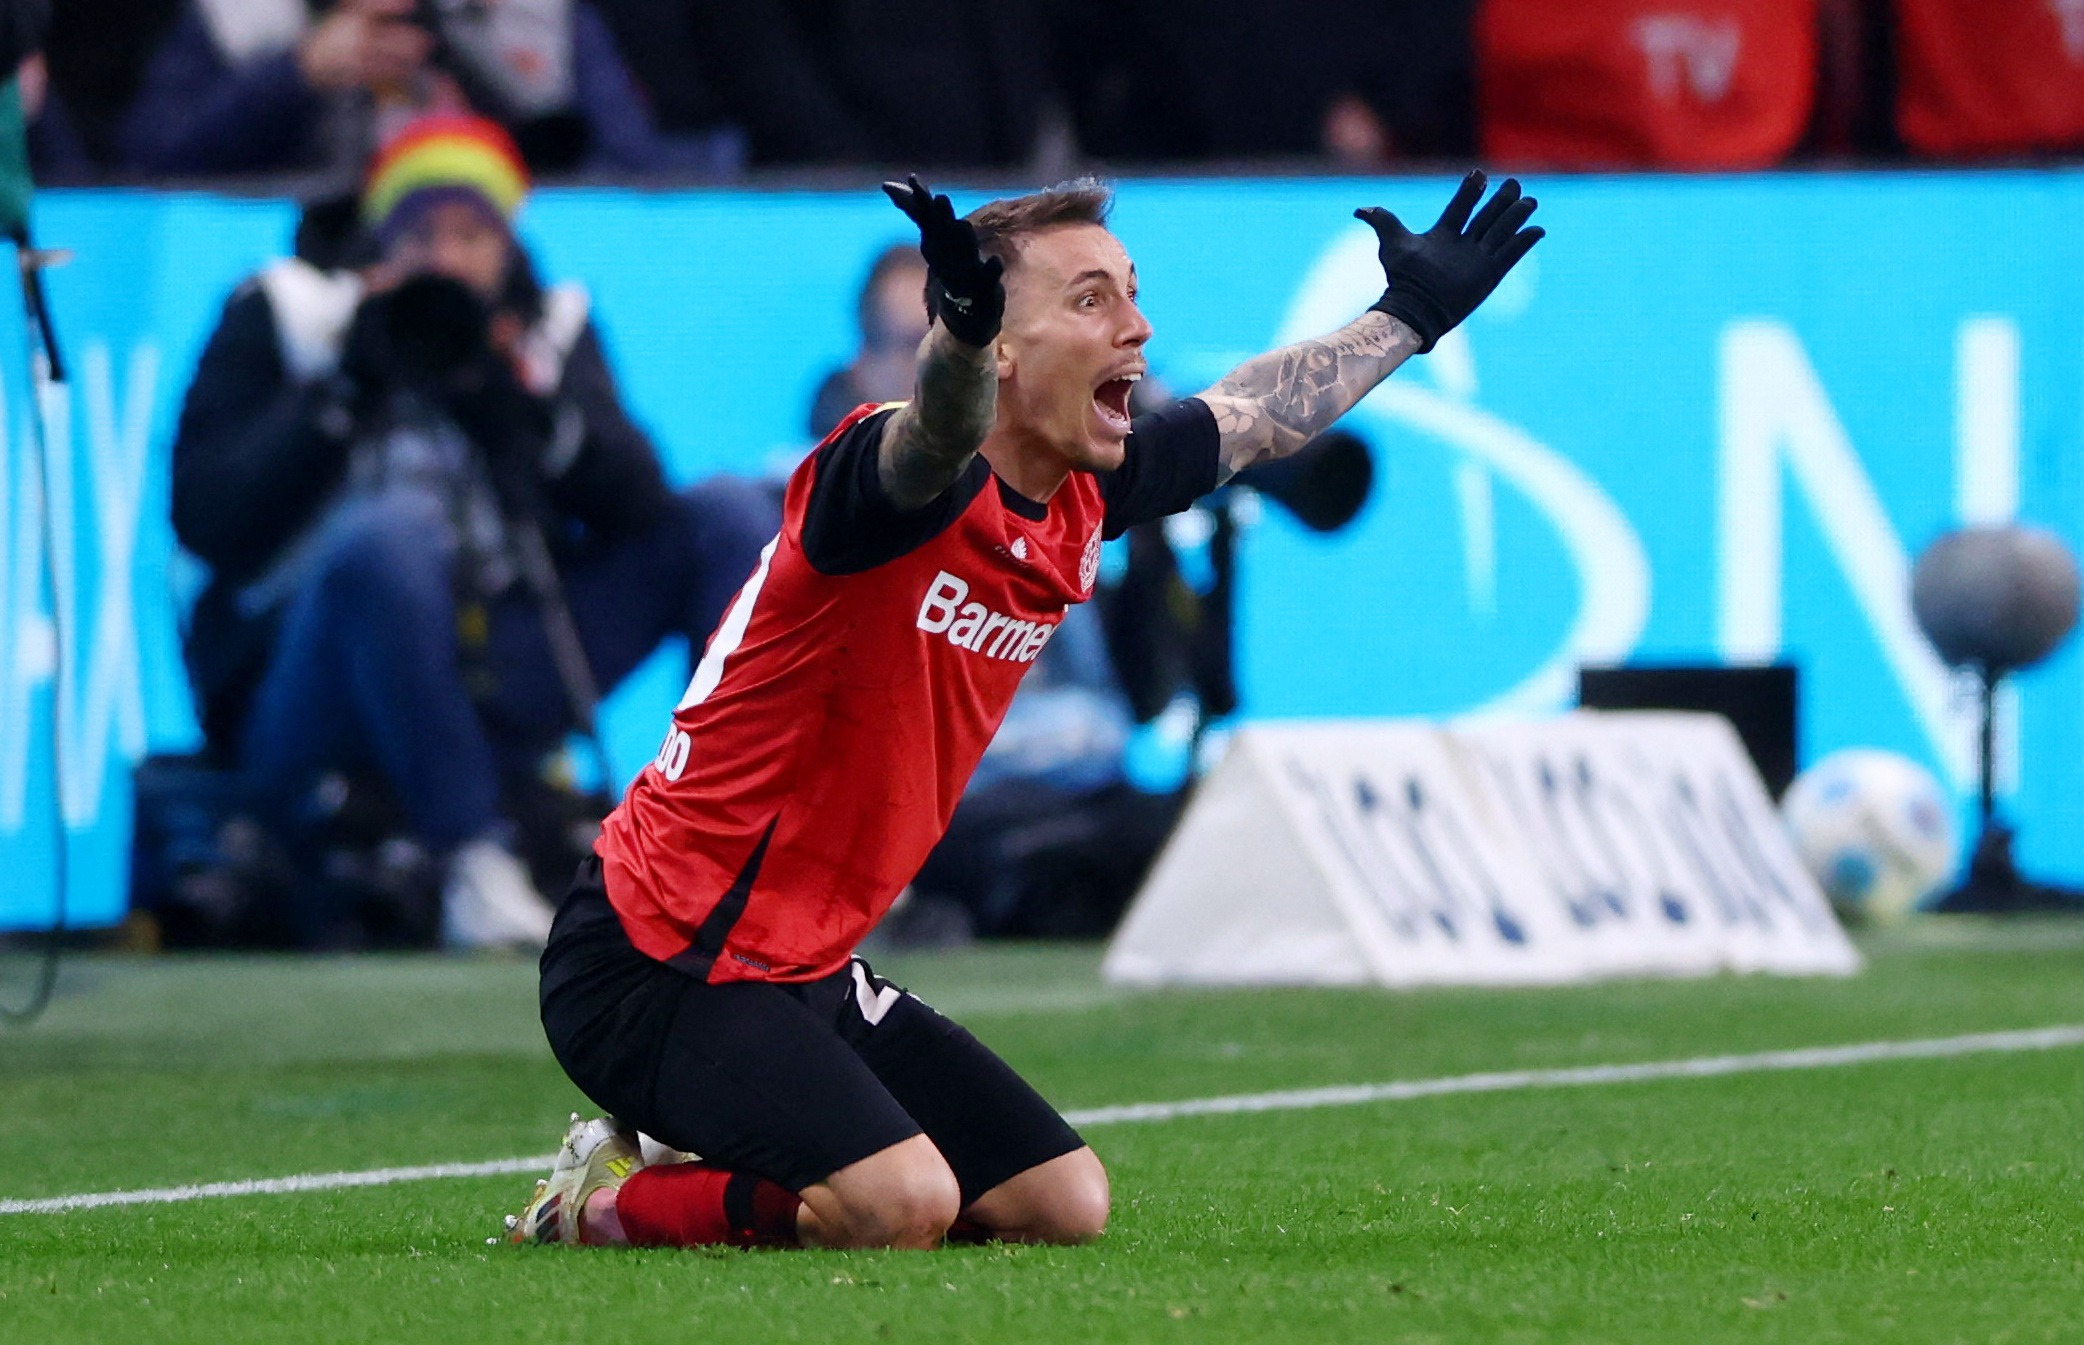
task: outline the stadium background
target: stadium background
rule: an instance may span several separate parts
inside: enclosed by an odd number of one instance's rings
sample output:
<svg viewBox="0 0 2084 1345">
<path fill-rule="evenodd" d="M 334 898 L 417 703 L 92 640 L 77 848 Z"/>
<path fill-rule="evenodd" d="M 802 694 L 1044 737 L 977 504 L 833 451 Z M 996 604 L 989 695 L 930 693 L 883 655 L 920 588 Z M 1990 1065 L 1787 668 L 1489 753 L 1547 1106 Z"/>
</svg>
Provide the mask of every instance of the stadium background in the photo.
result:
<svg viewBox="0 0 2084 1345">
<path fill-rule="evenodd" d="M 530 957 L 137 953 L 134 928 L 38 938 L 62 874 L 74 922 L 106 927 L 122 910 L 132 759 L 194 741 L 174 627 L 194 574 L 171 550 L 166 472 L 174 411 L 227 291 L 290 244 L 292 202 L 360 180 L 352 135 L 307 162 L 229 160 L 272 116 L 224 117 L 185 162 L 135 157 L 121 123 L 177 132 L 226 88 L 220 72 L 143 97 L 144 68 L 179 13 L 308 15 L 348 0 L 58 0 L 33 144 L 38 242 L 78 252 L 50 281 L 74 381 L 55 407 L 63 657 L 50 644 L 20 327 L 0 303 L 0 1012 L 0 1228 L 0 1316 L 7 1341 L 455 1340 L 495 1322 L 513 1339 L 1304 1340 L 2070 1341 L 2084 1309 L 2077 1104 L 2084 1078 L 2084 921 L 1939 915 L 1851 928 L 1860 974 L 1616 978 L 1553 988 L 1141 988 L 1108 974 L 1098 945 L 993 941 L 951 950 L 872 946 L 876 968 L 973 1029 L 1087 1132 L 1110 1171 L 1114 1211 L 1097 1245 L 951 1247 L 931 1256 L 488 1247 L 581 1097 L 546 1048 Z M 1552 236 L 1468 324 L 1348 417 L 1385 468 L 1358 526 L 1326 539 L 1265 508 L 1241 549 L 1240 654 L 1246 717 L 1421 715 L 1416 724 L 1334 732 L 1343 752 L 1468 711 L 1562 706 L 1578 661 L 1788 659 L 1802 666 L 1804 757 L 1856 742 L 1907 750 L 1966 796 L 1969 707 L 1907 620 L 1906 562 L 1953 522 L 2023 515 L 2077 547 L 2084 524 L 2084 273 L 2074 232 L 2084 140 L 2084 0 L 1207 0 L 598 0 L 668 132 L 749 140 L 743 165 L 671 172 L 545 164 L 521 227 L 551 275 L 591 285 L 616 369 L 679 479 L 791 461 L 813 380 L 853 350 L 852 296 L 871 255 L 908 234 L 874 183 L 916 167 L 965 205 L 1102 164 L 1123 178 L 1119 229 L 1142 267 L 1158 371 L 1188 393 L 1244 355 L 1346 322 L 1382 283 L 1354 205 L 1378 201 L 1422 223 L 1468 163 L 1650 172 L 1526 171 Z M 2033 877 L 2083 879 L 2084 667 L 2073 647 L 2008 688 L 2000 783 Z M 1238 825 L 1233 896 L 1302 928 L 1308 850 Z M 611 705 L 615 773 L 648 759 L 683 672 L 669 650 Z M 918 140 L 830 98 L 860 72 L 920 118 Z M 987 52 L 973 20 L 1041 15 L 1064 28 Z M 788 14 L 856 25 L 827 52 L 788 51 Z M 818 108 L 822 146 L 773 142 L 775 107 Z M 1140 770 L 1179 766 L 1160 727 L 1130 754 Z M 1209 890 L 1181 882 L 1188 918 L 1211 928 Z M 1198 796 L 1219 826 L 1235 769 Z M 477 0 L 420 0 L 414 15 L 485 9 Z M 54 801 L 53 733 L 69 797 Z"/>
<path fill-rule="evenodd" d="M 1552 239 L 1458 335 L 1380 390 L 1349 417 L 1387 471 L 1358 527 L 1327 541 L 1268 510 L 1245 544 L 1240 619 L 1243 716 L 1439 715 L 1567 705 L 1577 662 L 1791 659 L 1801 665 L 1803 759 L 1852 743 L 1891 747 L 1931 764 L 1965 801 L 1973 786 L 1970 700 L 1934 662 L 1907 617 L 1907 561 L 1947 526 L 2023 514 L 2078 546 L 2084 525 L 2084 244 L 2070 223 L 2084 208 L 2084 179 L 2069 171 L 1533 178 Z M 173 552 L 166 510 L 166 443 L 196 353 L 230 287 L 287 248 L 295 208 L 280 200 L 87 189 L 38 198 L 38 235 L 79 252 L 50 284 L 76 374 L 49 423 L 71 448 L 51 486 L 69 527 L 55 541 L 73 685 L 56 695 L 19 361 L 7 361 L 0 480 L 0 832 L 0 926 L 43 926 L 53 914 L 52 714 L 64 703 L 73 922 L 107 924 L 123 913 L 131 762 L 194 740 L 176 636 L 177 599 L 192 579 Z M 879 192 L 561 190 L 533 197 L 521 227 L 550 275 L 585 279 L 629 398 L 679 478 L 790 461 L 814 380 L 851 349 L 851 293 L 870 257 L 901 234 Z M 1429 216 L 1445 179 L 1122 180 L 1117 227 L 1143 275 L 1155 370 L 1181 393 L 1204 386 L 1244 355 L 1342 323 L 1380 288 L 1370 237 L 1348 214 L 1363 202 Z M 2031 872 L 2076 882 L 2084 871 L 2084 672 L 2075 647 L 2020 680 L 2007 706 L 2002 786 Z M 685 665 L 668 651 L 618 693 L 606 718 L 617 771 L 648 761 Z M 7 315 L 0 343 L 20 349 L 19 317 Z M 985 194 L 959 181 L 946 184 L 966 204 Z"/>
</svg>

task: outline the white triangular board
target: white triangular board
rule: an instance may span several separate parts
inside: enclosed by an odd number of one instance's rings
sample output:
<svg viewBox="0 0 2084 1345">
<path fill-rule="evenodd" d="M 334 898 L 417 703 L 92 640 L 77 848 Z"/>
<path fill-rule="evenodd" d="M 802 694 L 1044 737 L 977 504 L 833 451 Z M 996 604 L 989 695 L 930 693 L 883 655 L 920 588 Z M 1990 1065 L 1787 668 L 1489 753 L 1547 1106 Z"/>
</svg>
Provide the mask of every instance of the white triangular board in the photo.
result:
<svg viewBox="0 0 2084 1345">
<path fill-rule="evenodd" d="M 1203 785 L 1114 938 L 1103 969 L 1108 978 L 1128 982 L 1340 984 L 1547 984 L 1583 979 L 1585 972 L 1573 935 L 1554 908 L 1521 899 L 1538 881 L 1516 833 L 1471 782 L 1446 734 L 1428 722 L 1253 725 L 1237 733 L 1223 762 Z"/>
<path fill-rule="evenodd" d="M 1576 713 L 1535 723 L 1469 725 L 1455 734 L 1519 820 L 1551 888 L 1586 937 L 1588 958 L 1603 974 L 1689 975 L 1719 970 L 1848 975 L 1860 960 L 1795 855 L 1777 814 L 1731 726 L 1718 716 L 1675 712 Z"/>
<path fill-rule="evenodd" d="M 1845 975 L 1858 971 L 1862 961 L 1832 913 L 1824 895 L 1797 856 L 1784 825 L 1733 728 L 1720 716 L 1671 712 L 1581 714 L 1580 719 L 1599 722 L 1609 757 L 1647 773 L 1654 781 L 1650 797 L 1660 799 L 1666 811 L 1665 839 L 1692 899 L 1724 928 L 1723 964 L 1732 971 Z"/>
<path fill-rule="evenodd" d="M 1544 909 L 1521 898 L 1537 879 L 1522 845 L 1460 766 L 1450 736 L 1428 722 L 1261 726 L 1239 734 L 1264 761 L 1289 823 L 1297 828 L 1384 984 L 1534 984 L 1570 981 L 1581 975 L 1563 929 Z"/>
<path fill-rule="evenodd" d="M 1462 725 L 1448 730 L 1423 720 L 1261 725 L 1239 731 L 1223 764 L 1206 780 L 1118 932 L 1103 967 L 1108 978 L 1132 983 L 1331 984 L 1539 984 L 1631 975 L 1694 976 L 1721 970 L 1848 974 L 1860 961 L 1799 863 L 1732 729 L 1716 716 L 1651 713 L 1569 715 L 1535 723 Z"/>
<path fill-rule="evenodd" d="M 1364 951 L 1292 825 L 1287 822 L 1246 732 L 1201 785 L 1111 942 L 1102 970 L 1108 981 L 1125 984 L 1365 984 L 1377 979 Z"/>
<path fill-rule="evenodd" d="M 1571 932 L 1586 977 L 1708 975 L 1724 966 L 1720 936 L 1679 899 L 1657 836 L 1638 800 L 1639 789 L 1602 761 L 1605 737 L 1578 715 L 1531 723 L 1470 725 L 1456 730 L 1455 741 L 1467 768 L 1513 826 L 1536 874 L 1528 902 L 1539 904 Z"/>
</svg>

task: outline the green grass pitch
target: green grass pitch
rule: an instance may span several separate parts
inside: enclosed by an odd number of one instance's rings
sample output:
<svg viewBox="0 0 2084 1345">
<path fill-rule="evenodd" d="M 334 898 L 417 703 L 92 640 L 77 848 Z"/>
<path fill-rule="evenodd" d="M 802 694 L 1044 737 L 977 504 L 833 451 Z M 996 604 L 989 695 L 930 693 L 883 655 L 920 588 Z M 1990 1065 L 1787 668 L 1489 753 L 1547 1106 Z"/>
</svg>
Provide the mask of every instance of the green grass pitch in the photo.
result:
<svg viewBox="0 0 2084 1345">
<path fill-rule="evenodd" d="M 920 1254 L 519 1249 L 485 1244 L 532 1182 L 522 1175 L 0 1217 L 0 1339 L 7 1342 L 458 1341 L 2064 1341 L 2084 1339 L 2084 1047 L 1718 1077 L 1515 1091 L 1091 1127 L 1115 1183 L 1115 1221 L 1102 1243 L 1079 1249 L 984 1247 Z M 552 1063 L 534 1021 L 532 968 L 522 961 L 97 958 L 73 963 L 46 1019 L 0 1037 L 0 1200 L 549 1153 L 578 1096 Z M 1539 991 L 1125 993 L 1102 985 L 1092 949 L 1016 948 L 878 963 L 991 1042 L 1064 1108 L 2084 1024 L 2084 927 L 1934 921 L 1867 941 L 1870 970 L 1847 982 L 1736 978 Z"/>
</svg>

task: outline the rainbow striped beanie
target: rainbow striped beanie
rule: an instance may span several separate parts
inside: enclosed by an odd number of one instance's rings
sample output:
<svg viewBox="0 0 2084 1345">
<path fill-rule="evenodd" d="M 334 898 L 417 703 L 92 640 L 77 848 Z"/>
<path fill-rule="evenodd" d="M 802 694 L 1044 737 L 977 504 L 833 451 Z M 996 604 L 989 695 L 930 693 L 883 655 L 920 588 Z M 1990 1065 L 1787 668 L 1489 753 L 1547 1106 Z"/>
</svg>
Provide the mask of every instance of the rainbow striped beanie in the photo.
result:
<svg viewBox="0 0 2084 1345">
<path fill-rule="evenodd" d="M 525 165 L 510 135 L 496 122 L 468 114 L 439 114 L 419 118 L 409 123 L 377 153 L 370 167 L 362 198 L 362 216 L 380 237 L 390 238 L 412 212 L 439 199 L 467 199 L 486 206 L 503 222 L 510 220 L 527 193 L 529 181 Z"/>
</svg>

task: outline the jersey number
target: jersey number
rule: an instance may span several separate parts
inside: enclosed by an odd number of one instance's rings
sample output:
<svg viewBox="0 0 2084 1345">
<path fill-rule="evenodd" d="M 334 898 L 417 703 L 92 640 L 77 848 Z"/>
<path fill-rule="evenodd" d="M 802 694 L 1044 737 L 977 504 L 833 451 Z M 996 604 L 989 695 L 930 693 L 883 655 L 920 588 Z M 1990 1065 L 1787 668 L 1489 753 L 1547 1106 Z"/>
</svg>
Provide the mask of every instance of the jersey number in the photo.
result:
<svg viewBox="0 0 2084 1345">
<path fill-rule="evenodd" d="M 668 733 L 653 763 L 668 781 L 678 781 L 686 768 L 691 748 L 691 740 L 688 733 L 678 728 L 672 728 Z"/>
</svg>

